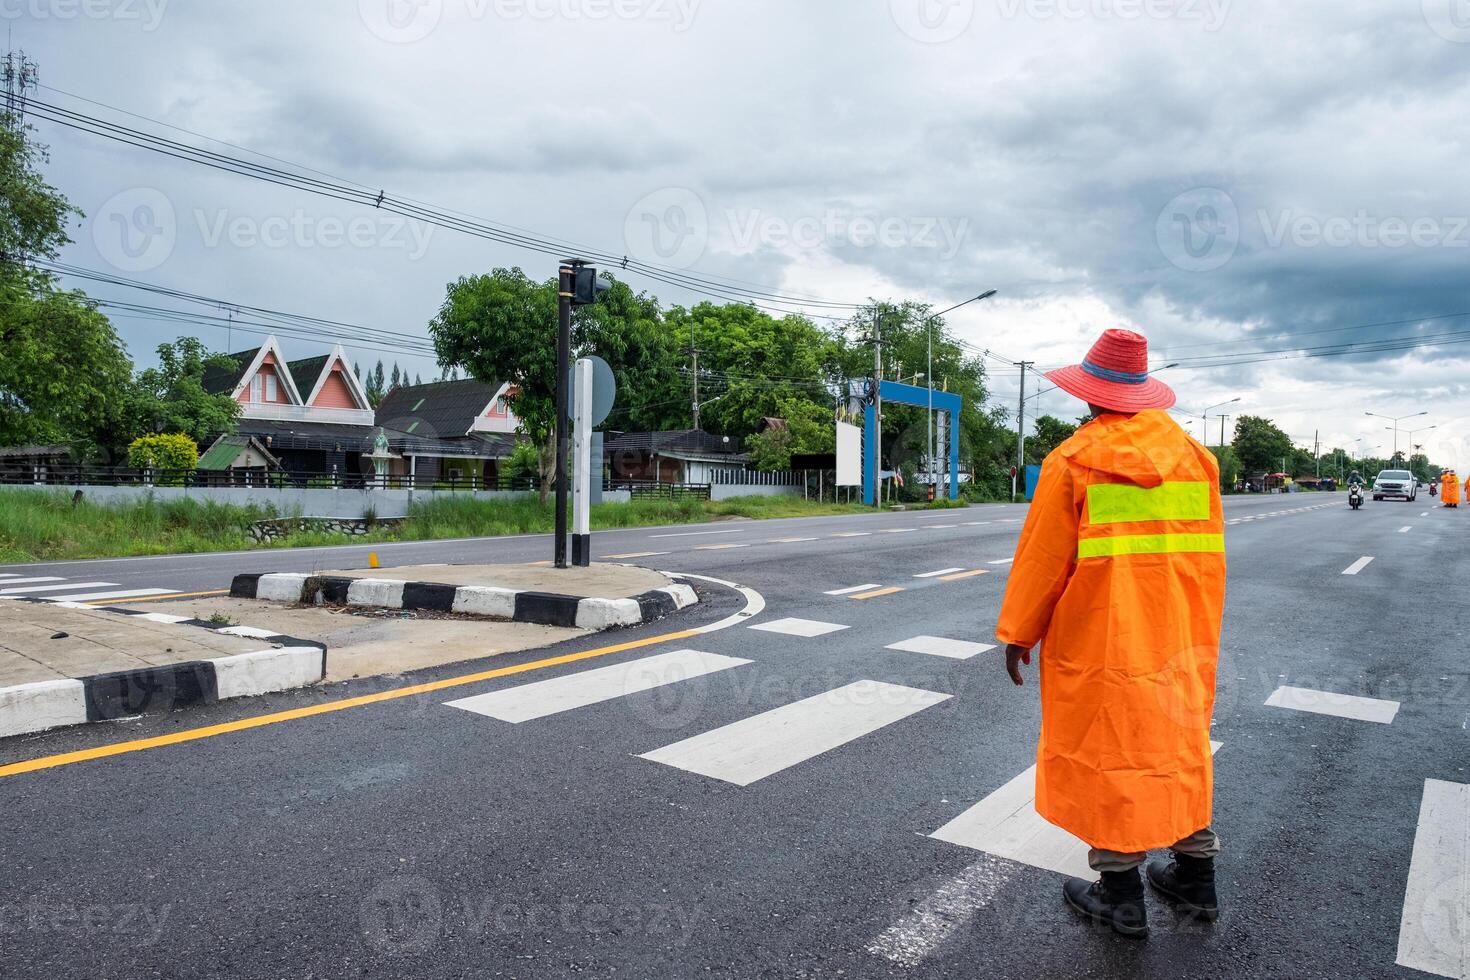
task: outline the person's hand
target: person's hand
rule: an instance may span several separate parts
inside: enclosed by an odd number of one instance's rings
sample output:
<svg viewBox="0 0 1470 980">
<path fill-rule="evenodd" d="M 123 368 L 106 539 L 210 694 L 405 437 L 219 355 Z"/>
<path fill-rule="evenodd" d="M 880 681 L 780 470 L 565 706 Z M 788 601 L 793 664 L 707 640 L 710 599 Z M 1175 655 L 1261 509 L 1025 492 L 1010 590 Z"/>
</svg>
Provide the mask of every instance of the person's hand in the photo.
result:
<svg viewBox="0 0 1470 980">
<path fill-rule="evenodd" d="M 1030 665 L 1031 661 L 1030 648 L 1014 644 L 1008 644 L 1006 648 L 1006 669 L 1011 679 L 1016 686 L 1023 686 L 1024 681 L 1019 669 L 1021 664 Z"/>
</svg>

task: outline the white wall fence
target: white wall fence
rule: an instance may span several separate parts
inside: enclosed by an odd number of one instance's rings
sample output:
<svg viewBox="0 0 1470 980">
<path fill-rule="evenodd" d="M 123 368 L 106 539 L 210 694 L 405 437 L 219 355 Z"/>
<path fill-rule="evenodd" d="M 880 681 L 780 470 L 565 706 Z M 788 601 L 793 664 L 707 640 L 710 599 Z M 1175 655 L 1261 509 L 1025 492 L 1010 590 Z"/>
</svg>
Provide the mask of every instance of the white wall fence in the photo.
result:
<svg viewBox="0 0 1470 980">
<path fill-rule="evenodd" d="M 76 488 L 51 485 L 17 484 L 2 488 L 69 494 L 78 488 L 83 492 L 85 500 L 96 503 L 131 502 L 150 499 L 161 501 L 188 499 L 226 504 L 274 507 L 279 515 L 353 519 L 362 518 L 369 510 L 378 518 L 406 517 L 413 501 L 424 502 L 440 498 L 488 500 L 504 500 L 536 495 L 534 491 L 499 491 L 314 488 L 92 486 Z M 731 484 L 711 486 L 711 500 L 745 496 L 801 495 L 801 485 Z M 627 490 L 609 490 L 602 493 L 603 502 L 627 502 L 631 495 Z"/>
<path fill-rule="evenodd" d="M 493 500 L 535 496 L 534 492 L 441 490 L 229 487 L 87 486 L 78 488 L 19 484 L 3 488 L 69 494 L 79 488 L 87 501 L 98 503 L 132 502 L 149 499 L 164 501 L 184 499 L 225 504 L 270 506 L 283 516 L 302 516 L 353 519 L 361 518 L 370 510 L 379 518 L 406 517 L 413 501 L 425 502 L 439 498 Z"/>
</svg>

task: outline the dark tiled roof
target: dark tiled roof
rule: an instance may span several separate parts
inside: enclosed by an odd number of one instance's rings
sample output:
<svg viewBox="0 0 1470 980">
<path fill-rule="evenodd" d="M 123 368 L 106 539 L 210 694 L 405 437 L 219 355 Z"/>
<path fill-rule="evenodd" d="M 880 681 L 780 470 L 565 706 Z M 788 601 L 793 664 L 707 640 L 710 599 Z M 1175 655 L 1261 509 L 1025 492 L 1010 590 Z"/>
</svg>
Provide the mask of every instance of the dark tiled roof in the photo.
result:
<svg viewBox="0 0 1470 980">
<path fill-rule="evenodd" d="M 732 437 L 726 442 L 726 437 L 698 430 L 678 430 L 658 432 L 631 432 L 609 433 L 604 442 L 604 452 L 678 452 L 704 454 L 721 454 L 738 455 L 740 450 L 739 440 Z"/>
<path fill-rule="evenodd" d="M 433 437 L 457 437 L 466 435 L 476 419 L 487 407 L 501 386 L 470 379 L 397 387 L 383 399 L 376 411 L 376 419 L 379 425 L 404 431 L 414 435 Z"/>
<path fill-rule="evenodd" d="M 237 425 L 238 436 L 253 436 L 274 450 L 288 449 L 323 450 L 370 453 L 376 433 L 376 426 L 242 418 Z M 401 455 L 458 456 L 481 458 L 503 458 L 509 456 L 516 440 L 510 435 L 483 433 L 447 438 L 438 438 L 384 426 L 392 451 Z"/>
<path fill-rule="evenodd" d="M 320 355 L 320 356 L 286 362 L 287 366 L 299 394 L 303 402 L 308 398 L 313 390 L 330 355 Z"/>
<path fill-rule="evenodd" d="M 260 347 L 246 351 L 222 356 L 229 358 L 233 362 L 233 366 L 210 367 L 205 370 L 202 380 L 202 385 L 206 391 L 212 394 L 231 394 L 240 382 L 243 375 L 258 354 Z"/>
<path fill-rule="evenodd" d="M 71 449 L 70 444 L 60 444 L 58 445 L 35 445 L 4 447 L 0 447 L 0 458 L 33 458 L 44 459 L 69 456 Z"/>
</svg>

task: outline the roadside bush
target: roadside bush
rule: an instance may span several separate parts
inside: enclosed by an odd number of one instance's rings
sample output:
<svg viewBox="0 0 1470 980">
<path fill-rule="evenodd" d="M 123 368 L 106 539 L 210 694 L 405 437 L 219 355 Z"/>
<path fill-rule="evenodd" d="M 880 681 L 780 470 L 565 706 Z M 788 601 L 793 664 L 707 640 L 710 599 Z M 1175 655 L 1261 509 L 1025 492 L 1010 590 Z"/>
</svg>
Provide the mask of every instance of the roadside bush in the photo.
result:
<svg viewBox="0 0 1470 980">
<path fill-rule="evenodd" d="M 160 471 L 192 471 L 198 466 L 198 447 L 190 436 L 175 433 L 139 437 L 128 446 L 128 462 L 131 467 Z M 173 474 L 156 480 L 161 485 L 180 485 L 183 481 L 182 474 Z"/>
</svg>

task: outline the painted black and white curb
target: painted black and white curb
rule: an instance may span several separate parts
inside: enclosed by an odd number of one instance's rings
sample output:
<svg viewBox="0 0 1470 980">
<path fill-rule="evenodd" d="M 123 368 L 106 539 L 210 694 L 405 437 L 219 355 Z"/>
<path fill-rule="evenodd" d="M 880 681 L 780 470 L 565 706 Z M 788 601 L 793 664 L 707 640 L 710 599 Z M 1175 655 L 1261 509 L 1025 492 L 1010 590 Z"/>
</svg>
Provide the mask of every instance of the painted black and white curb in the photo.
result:
<svg viewBox="0 0 1470 980">
<path fill-rule="evenodd" d="M 59 606 L 144 618 L 153 622 L 207 629 L 223 634 L 254 638 L 271 645 L 266 649 L 209 660 L 192 661 L 82 677 L 39 682 L 0 688 L 0 737 L 32 733 L 58 727 L 158 713 L 240 697 L 252 696 L 307 686 L 325 678 L 326 646 L 246 626 L 236 626 L 120 607 L 98 607 L 75 603 L 52 603 Z"/>
<path fill-rule="evenodd" d="M 484 586 L 465 586 L 375 578 L 355 578 L 294 573 L 237 574 L 230 589 L 230 596 L 293 603 L 314 603 L 469 614 L 551 626 L 596 630 L 635 625 L 657 620 L 699 601 L 693 587 L 676 583 L 629 598 L 584 597 Z"/>
</svg>

